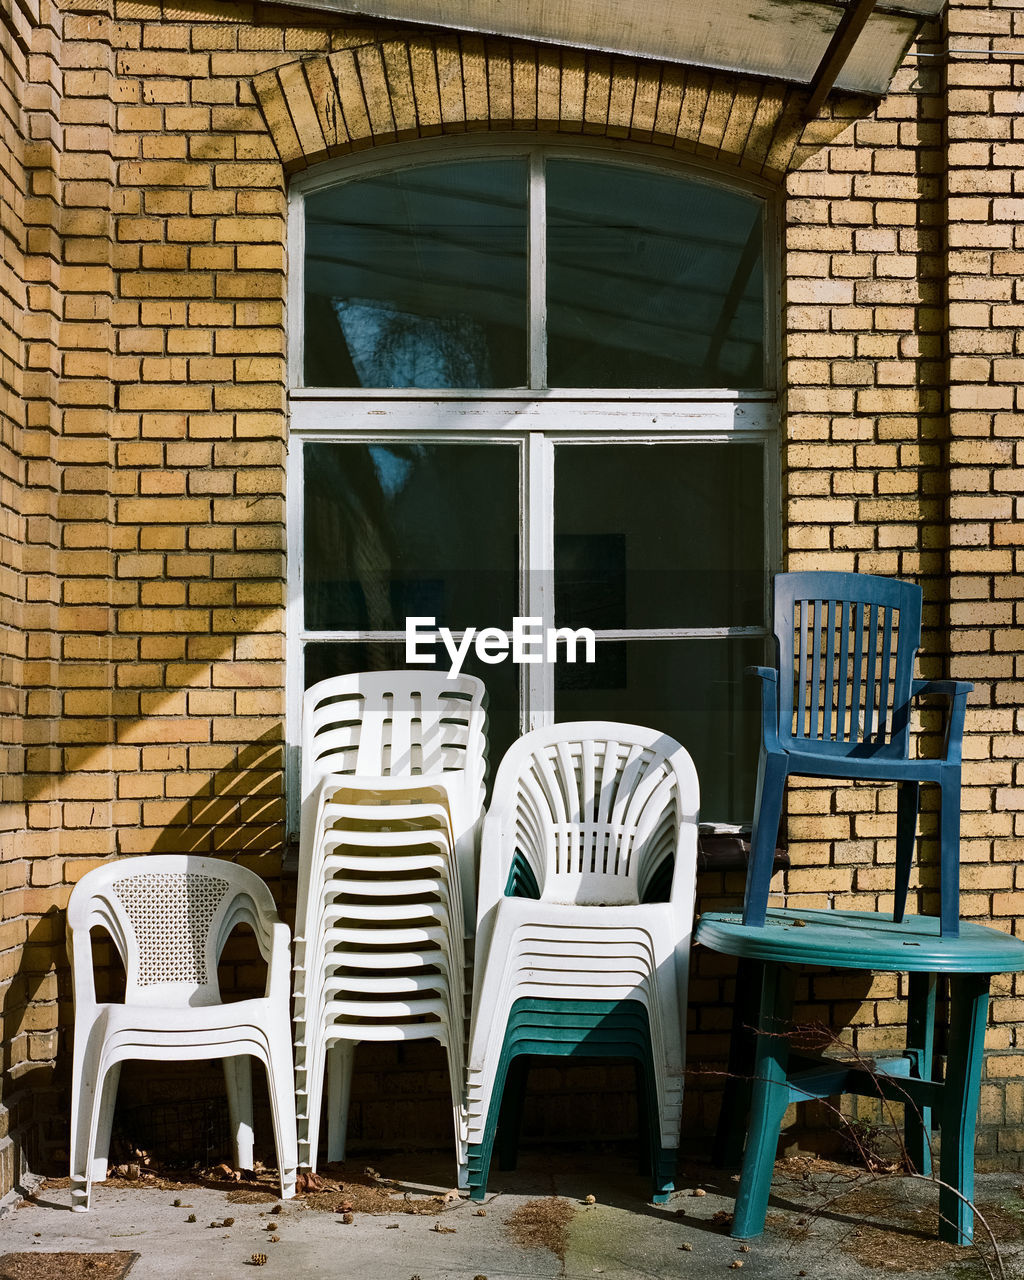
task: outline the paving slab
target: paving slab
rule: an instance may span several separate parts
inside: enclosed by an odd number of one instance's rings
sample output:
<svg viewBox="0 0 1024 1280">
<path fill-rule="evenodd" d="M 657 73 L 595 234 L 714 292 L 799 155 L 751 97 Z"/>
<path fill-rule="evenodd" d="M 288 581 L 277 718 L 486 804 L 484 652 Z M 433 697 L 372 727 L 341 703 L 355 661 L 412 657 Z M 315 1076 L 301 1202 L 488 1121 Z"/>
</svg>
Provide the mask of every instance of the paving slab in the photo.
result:
<svg viewBox="0 0 1024 1280">
<path fill-rule="evenodd" d="M 743 1245 L 728 1236 L 736 1179 L 699 1163 L 686 1166 L 667 1205 L 647 1203 L 648 1183 L 619 1151 L 526 1151 L 516 1172 L 495 1173 L 484 1204 L 453 1195 L 446 1157 L 416 1154 L 375 1158 L 383 1174 L 369 1179 L 376 1211 L 341 1212 L 349 1186 L 354 1206 L 365 1202 L 368 1179 L 358 1161 L 331 1171 L 339 1194 L 304 1197 L 283 1204 L 272 1195 L 234 1184 L 206 1185 L 183 1178 L 180 1185 L 97 1184 L 89 1213 L 71 1213 L 67 1182 L 48 1182 L 0 1220 L 0 1253 L 135 1251 L 129 1280 L 164 1280 L 168 1277 L 244 1277 L 258 1271 L 262 1280 L 332 1277 L 389 1280 L 630 1280 L 718 1276 L 732 1270 L 763 1280 L 803 1277 L 843 1280 L 922 1275 L 955 1275 L 962 1280 L 1004 1273 L 1006 1280 L 1024 1277 L 1024 1196 L 1020 1175 L 980 1176 L 977 1201 L 998 1241 L 998 1258 L 983 1226 L 978 1249 L 953 1248 L 936 1240 L 937 1190 L 932 1183 L 813 1160 L 793 1159 L 778 1164 L 765 1235 Z"/>
</svg>

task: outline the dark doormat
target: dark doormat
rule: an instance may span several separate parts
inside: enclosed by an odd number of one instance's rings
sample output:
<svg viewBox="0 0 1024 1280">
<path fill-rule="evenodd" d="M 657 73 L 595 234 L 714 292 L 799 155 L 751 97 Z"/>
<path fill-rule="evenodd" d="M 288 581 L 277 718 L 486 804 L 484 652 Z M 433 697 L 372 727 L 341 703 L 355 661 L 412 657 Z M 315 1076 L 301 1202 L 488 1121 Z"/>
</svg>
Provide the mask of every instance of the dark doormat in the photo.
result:
<svg viewBox="0 0 1024 1280">
<path fill-rule="evenodd" d="M 130 1251 L 80 1253 L 63 1251 L 53 1253 L 17 1252 L 0 1255 L 0 1280 L 124 1280 L 140 1254 Z"/>
</svg>

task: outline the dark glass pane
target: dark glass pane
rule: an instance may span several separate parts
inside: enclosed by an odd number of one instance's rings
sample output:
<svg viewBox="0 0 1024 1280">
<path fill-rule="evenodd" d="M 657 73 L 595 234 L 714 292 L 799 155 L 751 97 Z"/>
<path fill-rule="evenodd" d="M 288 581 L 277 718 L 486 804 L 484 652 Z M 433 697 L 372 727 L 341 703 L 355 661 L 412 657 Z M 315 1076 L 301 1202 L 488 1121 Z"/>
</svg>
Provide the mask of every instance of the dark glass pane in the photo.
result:
<svg viewBox="0 0 1024 1280">
<path fill-rule="evenodd" d="M 514 158 L 426 165 L 333 187 L 306 198 L 304 379 L 307 386 L 463 388 L 522 386 L 527 378 L 526 160 Z"/>
<path fill-rule="evenodd" d="M 514 445 L 307 443 L 304 447 L 304 579 L 306 628 L 313 630 L 405 630 L 407 616 L 431 616 L 450 630 L 472 625 L 509 627 L 518 610 L 518 448 Z"/>
<path fill-rule="evenodd" d="M 548 385 L 555 387 L 759 387 L 764 385 L 764 289 L 762 251 L 762 201 L 685 177 L 611 164 L 559 159 L 547 161 L 547 281 Z"/>
<path fill-rule="evenodd" d="M 764 644 L 758 640 L 637 640 L 626 642 L 597 642 L 595 664 L 556 667 L 555 711 L 557 720 L 605 719 L 643 725 L 664 731 L 682 743 L 693 759 L 700 780 L 702 821 L 746 823 L 752 817 L 758 750 L 760 692 L 755 678 L 743 675 L 744 666 L 764 662 Z"/>
<path fill-rule="evenodd" d="M 604 629 L 764 624 L 764 507 L 761 446 L 752 444 L 557 445 L 555 467 L 555 603 L 557 624 Z"/>
<path fill-rule="evenodd" d="M 472 651 L 462 666 L 462 672 L 482 679 L 487 689 L 489 781 L 493 776 L 501 758 L 520 733 L 519 668 L 509 660 L 493 665 L 480 663 Z M 407 669 L 412 664 L 419 670 L 428 667 L 425 663 L 410 664 L 405 661 L 405 644 L 382 642 L 311 643 L 305 647 L 304 688 L 332 676 L 363 671 Z M 446 671 L 450 665 L 444 646 L 439 646 L 436 655 L 437 669 Z M 427 652 L 428 646 L 420 644 L 420 652 Z"/>
</svg>

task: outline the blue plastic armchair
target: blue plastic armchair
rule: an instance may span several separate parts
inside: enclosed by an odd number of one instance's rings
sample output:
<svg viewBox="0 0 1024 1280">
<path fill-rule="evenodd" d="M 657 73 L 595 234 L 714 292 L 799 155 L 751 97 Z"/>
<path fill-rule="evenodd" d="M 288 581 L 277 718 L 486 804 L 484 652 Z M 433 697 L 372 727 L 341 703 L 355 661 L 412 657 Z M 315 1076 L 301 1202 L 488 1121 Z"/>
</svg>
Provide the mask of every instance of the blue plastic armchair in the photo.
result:
<svg viewBox="0 0 1024 1280">
<path fill-rule="evenodd" d="M 898 783 L 894 921 L 903 921 L 915 843 L 920 785 L 931 782 L 940 788 L 940 915 L 942 936 L 955 937 L 959 931 L 959 846 L 961 750 L 967 695 L 974 686 L 966 681 L 914 680 L 913 667 L 921 630 L 921 588 L 914 584 L 870 575 L 821 572 L 777 574 L 774 584 L 774 629 L 779 655 L 778 668 L 748 668 L 762 679 L 762 734 L 743 924 L 763 926 L 785 785 L 789 775 Z M 921 695 L 941 695 L 949 700 L 944 755 L 934 759 L 909 758 L 910 700 Z"/>
</svg>

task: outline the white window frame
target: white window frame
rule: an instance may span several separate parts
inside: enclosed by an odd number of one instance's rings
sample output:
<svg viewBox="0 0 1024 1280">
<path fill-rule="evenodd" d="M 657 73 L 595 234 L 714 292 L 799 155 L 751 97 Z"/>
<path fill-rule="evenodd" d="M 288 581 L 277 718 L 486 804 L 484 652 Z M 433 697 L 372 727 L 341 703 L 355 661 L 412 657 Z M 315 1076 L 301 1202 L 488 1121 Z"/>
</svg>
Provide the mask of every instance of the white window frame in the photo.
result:
<svg viewBox="0 0 1024 1280">
<path fill-rule="evenodd" d="M 736 627 L 671 627 L 596 631 L 597 640 L 768 638 L 768 578 L 781 558 L 781 511 L 778 439 L 779 413 L 777 390 L 556 388 L 541 386 L 546 357 L 544 249 L 546 235 L 541 152 L 582 159 L 616 158 L 634 167 L 654 168 L 757 196 L 764 202 L 765 364 L 778 371 L 780 305 L 778 203 L 775 188 L 737 172 L 728 174 L 687 157 L 668 157 L 636 145 L 518 133 L 505 135 L 457 136 L 388 147 L 385 155 L 354 154 L 293 178 L 290 186 L 288 301 L 289 434 L 287 504 L 286 770 L 290 837 L 297 833 L 299 761 L 304 645 L 314 641 L 404 641 L 404 632 L 314 631 L 305 627 L 303 565 L 304 511 L 302 448 L 307 441 L 385 443 L 413 437 L 422 442 L 517 442 L 520 447 L 520 609 L 554 626 L 550 587 L 554 548 L 554 460 L 556 444 L 757 443 L 763 447 L 765 625 Z M 529 306 L 528 387 L 474 391 L 303 387 L 304 247 L 304 197 L 342 182 L 454 158 L 506 157 L 517 154 L 529 156 L 528 302 Z M 548 663 L 522 667 L 520 723 L 523 730 L 549 722 L 554 704 L 554 672 Z"/>
</svg>

